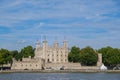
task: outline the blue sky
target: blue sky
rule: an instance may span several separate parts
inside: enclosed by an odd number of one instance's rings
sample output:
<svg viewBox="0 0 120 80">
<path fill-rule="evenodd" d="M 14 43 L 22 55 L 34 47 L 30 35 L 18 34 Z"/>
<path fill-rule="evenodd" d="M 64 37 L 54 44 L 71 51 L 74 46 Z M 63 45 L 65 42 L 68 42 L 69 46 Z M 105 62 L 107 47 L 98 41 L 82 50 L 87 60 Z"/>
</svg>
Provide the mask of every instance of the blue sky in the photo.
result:
<svg viewBox="0 0 120 80">
<path fill-rule="evenodd" d="M 59 42 L 61 46 L 64 39 L 64 36 L 66 36 L 66 40 L 68 41 L 70 47 L 74 45 L 75 45 L 81 48 L 88 46 L 90 46 L 96 49 L 107 46 L 111 46 L 113 47 L 120 48 L 120 33 L 119 35 L 120 29 L 120 0 L 0 0 L 0 48 L 6 48 L 10 50 L 18 49 L 16 50 L 18 50 L 25 46 L 30 45 L 35 46 L 35 43 L 37 39 L 41 42 L 42 39 L 45 34 L 47 39 L 49 45 L 50 45 L 54 42 L 56 37 L 57 37 L 58 42 Z"/>
</svg>

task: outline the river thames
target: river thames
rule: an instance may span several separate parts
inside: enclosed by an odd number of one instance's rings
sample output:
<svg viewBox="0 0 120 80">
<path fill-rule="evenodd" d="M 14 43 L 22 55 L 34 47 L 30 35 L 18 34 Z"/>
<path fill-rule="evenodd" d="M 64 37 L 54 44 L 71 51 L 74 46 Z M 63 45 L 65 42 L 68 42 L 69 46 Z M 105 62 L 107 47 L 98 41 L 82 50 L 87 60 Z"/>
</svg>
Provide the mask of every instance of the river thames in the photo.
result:
<svg viewBox="0 0 120 80">
<path fill-rule="evenodd" d="M 0 73 L 0 80 L 120 80 L 120 73 Z"/>
</svg>

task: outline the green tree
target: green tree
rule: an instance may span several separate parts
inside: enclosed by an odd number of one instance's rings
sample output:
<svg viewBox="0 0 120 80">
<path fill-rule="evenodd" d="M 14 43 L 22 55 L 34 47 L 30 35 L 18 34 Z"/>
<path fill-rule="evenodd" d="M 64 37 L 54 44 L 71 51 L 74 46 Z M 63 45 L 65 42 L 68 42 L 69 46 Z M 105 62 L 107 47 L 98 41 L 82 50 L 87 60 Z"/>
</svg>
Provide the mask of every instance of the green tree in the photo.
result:
<svg viewBox="0 0 120 80">
<path fill-rule="evenodd" d="M 98 52 L 102 53 L 103 61 L 104 64 L 110 68 L 112 68 L 118 65 L 119 63 L 120 65 L 120 49 L 110 47 L 110 46 L 106 47 L 105 47 L 98 50 Z"/>
<path fill-rule="evenodd" d="M 105 58 L 106 64 L 107 65 L 111 67 L 114 67 L 118 65 L 119 63 L 120 65 L 120 51 L 117 49 L 113 49 L 109 50 L 106 54 L 107 57 Z"/>
<path fill-rule="evenodd" d="M 96 65 L 96 64 L 98 60 L 98 56 L 96 52 L 95 52 L 93 48 L 92 50 L 92 48 L 88 46 L 88 47 L 81 49 L 80 56 L 80 61 L 82 65 L 91 66 Z"/>
<path fill-rule="evenodd" d="M 2 65 L 5 64 L 13 62 L 12 61 L 12 54 L 10 53 L 11 52 L 6 49 L 0 49 L 0 65 L 4 66 Z"/>
<path fill-rule="evenodd" d="M 12 50 L 14 51 L 11 51 L 12 57 L 16 59 L 17 60 L 19 60 L 18 56 L 19 54 L 20 53 L 16 50 Z"/>
<path fill-rule="evenodd" d="M 75 46 L 74 45 L 71 49 L 70 53 L 69 51 L 68 60 L 71 62 L 80 62 L 80 48 L 79 48 Z"/>
<path fill-rule="evenodd" d="M 18 52 L 18 55 L 15 56 L 15 58 L 18 62 L 18 60 L 22 61 L 23 55 L 22 53 Z"/>
<path fill-rule="evenodd" d="M 20 54 L 19 55 L 23 57 L 27 57 L 26 58 L 30 56 L 33 57 L 34 57 L 34 48 L 33 50 L 32 46 L 26 46 L 28 47 L 24 47 L 23 50 L 22 48 Z"/>
<path fill-rule="evenodd" d="M 109 64 L 106 62 L 107 58 L 107 52 L 113 49 L 112 47 L 108 46 L 106 47 L 104 47 L 98 50 L 99 53 L 102 53 L 102 61 L 105 65 Z"/>
</svg>

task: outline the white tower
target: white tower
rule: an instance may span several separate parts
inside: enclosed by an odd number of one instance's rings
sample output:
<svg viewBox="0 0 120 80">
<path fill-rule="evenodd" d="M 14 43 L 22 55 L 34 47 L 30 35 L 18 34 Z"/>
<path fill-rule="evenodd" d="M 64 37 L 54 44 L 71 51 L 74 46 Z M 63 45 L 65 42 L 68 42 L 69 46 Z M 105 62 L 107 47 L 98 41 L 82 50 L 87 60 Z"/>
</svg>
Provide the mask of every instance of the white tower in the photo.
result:
<svg viewBox="0 0 120 80">
<path fill-rule="evenodd" d="M 59 46 L 58 41 L 57 43 L 57 38 L 56 36 L 55 41 L 53 45 L 54 48 L 58 48 Z"/>
<path fill-rule="evenodd" d="M 64 49 L 67 49 L 68 47 L 67 40 L 66 42 L 66 37 L 64 37 L 63 46 Z"/>
<path fill-rule="evenodd" d="M 44 36 L 44 39 L 42 43 L 43 54 L 42 58 L 46 60 L 44 61 L 47 62 L 46 54 L 47 50 L 47 45 L 46 36 Z"/>
<path fill-rule="evenodd" d="M 38 40 L 37 41 L 35 44 L 35 58 L 41 57 L 40 56 L 40 44 Z"/>
<path fill-rule="evenodd" d="M 64 59 L 65 61 L 63 62 L 68 62 L 68 41 L 67 43 L 65 36 L 64 38 L 63 46 L 64 54 Z"/>
</svg>

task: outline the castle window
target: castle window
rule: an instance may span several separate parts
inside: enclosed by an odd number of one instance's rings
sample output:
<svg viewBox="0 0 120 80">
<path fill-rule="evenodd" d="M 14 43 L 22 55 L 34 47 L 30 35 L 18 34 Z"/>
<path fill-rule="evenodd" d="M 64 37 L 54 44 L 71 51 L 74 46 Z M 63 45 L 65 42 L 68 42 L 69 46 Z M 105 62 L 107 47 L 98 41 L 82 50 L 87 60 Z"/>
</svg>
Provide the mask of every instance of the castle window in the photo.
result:
<svg viewBox="0 0 120 80">
<path fill-rule="evenodd" d="M 30 65 L 31 67 L 31 64 Z"/>
<path fill-rule="evenodd" d="M 48 55 L 49 57 L 49 54 Z"/>
<path fill-rule="evenodd" d="M 26 66 L 27 66 L 27 65 L 26 64 Z"/>
<path fill-rule="evenodd" d="M 49 62 L 49 58 L 47 61 Z"/>
<path fill-rule="evenodd" d="M 62 55 L 61 56 L 62 58 Z"/>
<path fill-rule="evenodd" d="M 67 61 L 67 59 L 64 60 Z"/>
<path fill-rule="evenodd" d="M 37 63 L 36 66 L 37 68 Z"/>
<path fill-rule="evenodd" d="M 57 55 L 58 57 L 58 54 Z"/>
<path fill-rule="evenodd" d="M 54 59 L 51 60 L 54 61 Z"/>
<path fill-rule="evenodd" d="M 63 61 L 62 58 L 61 61 Z"/>
</svg>

